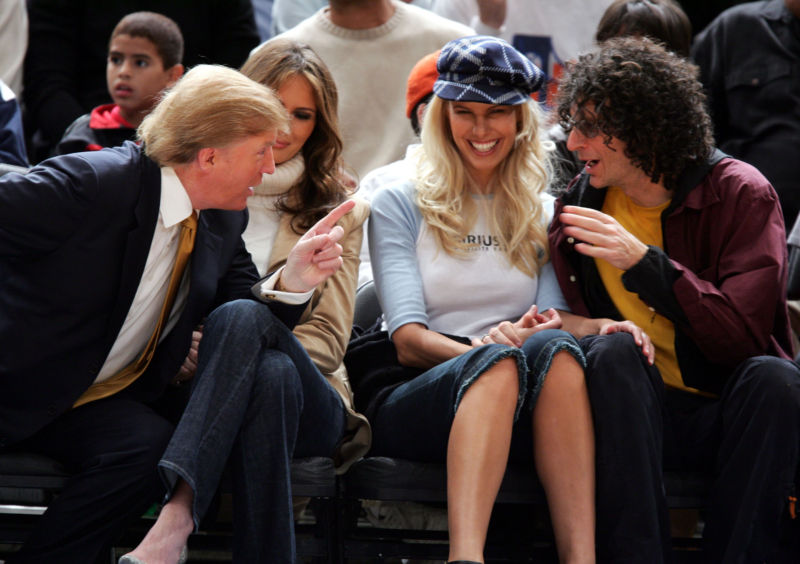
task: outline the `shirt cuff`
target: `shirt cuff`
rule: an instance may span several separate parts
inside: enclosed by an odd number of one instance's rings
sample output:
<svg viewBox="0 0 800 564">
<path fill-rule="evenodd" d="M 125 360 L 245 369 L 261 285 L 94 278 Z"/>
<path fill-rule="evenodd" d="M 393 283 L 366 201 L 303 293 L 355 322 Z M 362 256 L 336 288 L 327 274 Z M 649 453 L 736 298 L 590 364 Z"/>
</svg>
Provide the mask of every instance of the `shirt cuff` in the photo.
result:
<svg viewBox="0 0 800 564">
<path fill-rule="evenodd" d="M 261 299 L 278 301 L 290 305 L 300 305 L 306 303 L 313 295 L 314 289 L 301 293 L 289 292 L 273 290 L 282 272 L 284 267 L 282 267 L 276 271 L 264 280 L 257 283 L 255 289 L 257 294 Z"/>
</svg>

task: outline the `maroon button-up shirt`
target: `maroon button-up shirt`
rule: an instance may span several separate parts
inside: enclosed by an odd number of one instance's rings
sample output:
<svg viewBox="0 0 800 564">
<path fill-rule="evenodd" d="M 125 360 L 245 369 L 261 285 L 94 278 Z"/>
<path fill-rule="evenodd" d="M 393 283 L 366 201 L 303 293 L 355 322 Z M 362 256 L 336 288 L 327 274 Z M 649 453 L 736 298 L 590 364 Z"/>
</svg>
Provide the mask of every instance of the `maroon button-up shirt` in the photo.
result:
<svg viewBox="0 0 800 564">
<path fill-rule="evenodd" d="M 626 288 L 675 324 L 678 362 L 685 384 L 718 394 L 731 371 L 746 358 L 765 354 L 791 359 L 792 348 L 786 299 L 787 251 L 783 218 L 775 191 L 759 171 L 744 162 L 724 157 L 716 164 L 684 176 L 671 204 L 662 215 L 664 250 L 651 246 L 643 259 L 622 276 Z M 601 209 L 606 190 L 592 188 L 585 174 L 573 181 L 567 192 L 557 201 L 549 235 L 552 262 L 565 297 L 574 313 L 596 317 L 605 316 L 619 319 L 620 315 L 604 288 L 592 259 L 580 255 L 564 232 L 559 217 L 564 205 L 576 205 Z"/>
</svg>

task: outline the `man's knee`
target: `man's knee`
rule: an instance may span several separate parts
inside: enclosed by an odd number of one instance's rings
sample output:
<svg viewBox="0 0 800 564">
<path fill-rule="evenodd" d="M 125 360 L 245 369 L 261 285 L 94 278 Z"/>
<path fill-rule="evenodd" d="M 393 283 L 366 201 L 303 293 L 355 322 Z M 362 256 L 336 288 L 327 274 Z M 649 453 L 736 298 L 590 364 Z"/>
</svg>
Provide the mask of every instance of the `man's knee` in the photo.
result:
<svg viewBox="0 0 800 564">
<path fill-rule="evenodd" d="M 590 396 L 608 397 L 615 401 L 623 401 L 627 398 L 640 398 L 660 394 L 659 390 L 661 386 L 660 376 L 654 367 L 649 366 L 640 348 L 629 333 L 615 333 L 608 335 L 595 335 L 581 339 L 580 343 L 586 355 L 587 365 L 587 384 Z"/>
<path fill-rule="evenodd" d="M 131 453 L 137 463 L 144 467 L 154 468 L 164 452 L 174 432 L 174 426 L 165 419 L 155 416 L 138 422 L 136 428 L 132 430 L 127 451 Z"/>
<path fill-rule="evenodd" d="M 106 438 L 104 447 L 96 450 L 91 458 L 84 459 L 81 464 L 84 469 L 92 473 L 100 472 L 109 476 L 114 476 L 113 481 L 122 486 L 149 489 L 158 484 L 157 466 L 173 434 L 174 426 L 167 420 L 152 412 L 128 413 L 128 431 L 123 435 L 115 433 L 116 437 L 113 441 Z"/>
<path fill-rule="evenodd" d="M 762 356 L 749 359 L 737 368 L 736 373 L 723 394 L 732 398 L 739 398 L 746 405 L 751 405 L 751 408 L 763 413 L 769 413 L 771 417 L 789 417 L 800 418 L 800 368 L 792 361 L 769 356 Z"/>
<path fill-rule="evenodd" d="M 287 399 L 292 398 L 302 403 L 302 381 L 298 370 L 290 356 L 278 350 L 266 350 L 263 354 L 255 375 L 254 393 L 268 398 L 272 401 L 282 398 Z"/>
<path fill-rule="evenodd" d="M 253 300 L 241 299 L 225 303 L 216 308 L 209 316 L 205 326 L 205 332 L 215 331 L 235 325 L 238 331 L 263 331 L 265 327 L 272 326 L 275 322 L 280 323 L 268 307 L 264 304 Z"/>
<path fill-rule="evenodd" d="M 622 332 L 605 335 L 592 335 L 582 338 L 580 343 L 587 357 L 587 361 L 589 365 L 600 369 L 613 368 L 623 364 L 641 364 L 642 353 L 640 348 L 635 342 L 631 334 Z"/>
</svg>

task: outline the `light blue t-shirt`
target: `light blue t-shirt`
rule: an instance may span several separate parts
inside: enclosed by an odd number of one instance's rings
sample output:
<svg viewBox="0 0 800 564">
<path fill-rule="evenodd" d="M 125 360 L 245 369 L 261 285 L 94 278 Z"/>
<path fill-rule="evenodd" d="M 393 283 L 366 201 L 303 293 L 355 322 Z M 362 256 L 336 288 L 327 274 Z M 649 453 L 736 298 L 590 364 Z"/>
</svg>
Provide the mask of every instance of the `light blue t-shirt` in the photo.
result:
<svg viewBox="0 0 800 564">
<path fill-rule="evenodd" d="M 453 257 L 438 248 L 414 201 L 414 182 L 405 180 L 396 182 L 379 191 L 373 199 L 369 227 L 370 252 L 376 287 L 389 333 L 408 323 L 420 323 L 434 331 L 476 338 L 504 320 L 515 321 L 535 303 L 541 311 L 551 308 L 569 310 L 558 285 L 552 265 L 548 262 L 540 268 L 539 276 L 530 277 L 510 265 L 506 253 L 498 246 L 496 237 L 486 229 L 485 217 L 479 217 L 466 242 L 472 246 L 466 257 Z M 553 197 L 542 194 L 546 222 L 551 220 L 553 208 Z"/>
</svg>

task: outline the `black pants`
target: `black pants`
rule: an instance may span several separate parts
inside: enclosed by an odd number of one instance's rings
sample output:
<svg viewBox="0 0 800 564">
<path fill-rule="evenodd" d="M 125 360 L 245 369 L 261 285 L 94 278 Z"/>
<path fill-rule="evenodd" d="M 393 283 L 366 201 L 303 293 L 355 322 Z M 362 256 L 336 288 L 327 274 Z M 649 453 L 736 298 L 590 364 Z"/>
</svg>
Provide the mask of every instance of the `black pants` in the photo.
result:
<svg viewBox="0 0 800 564">
<path fill-rule="evenodd" d="M 112 397 L 86 404 L 63 415 L 15 448 L 47 455 L 63 463 L 73 475 L 62 492 L 48 508 L 20 552 L 10 559 L 8 563 L 92 563 L 123 531 L 127 524 L 163 495 L 163 487 L 157 472 L 157 463 L 168 442 L 173 430 L 172 424 L 145 405 L 132 400 Z"/>
<path fill-rule="evenodd" d="M 596 436 L 597 508 L 597 562 L 654 563 L 670 561 L 670 531 L 664 491 L 662 468 L 706 469 L 715 477 L 704 532 L 705 554 L 709 563 L 761 563 L 773 557 L 787 515 L 788 497 L 795 491 L 800 447 L 800 368 L 792 362 L 772 357 L 755 357 L 744 362 L 735 370 L 718 400 L 665 389 L 657 369 L 648 365 L 629 334 L 585 337 L 581 342 L 587 357 L 587 380 Z"/>
</svg>

